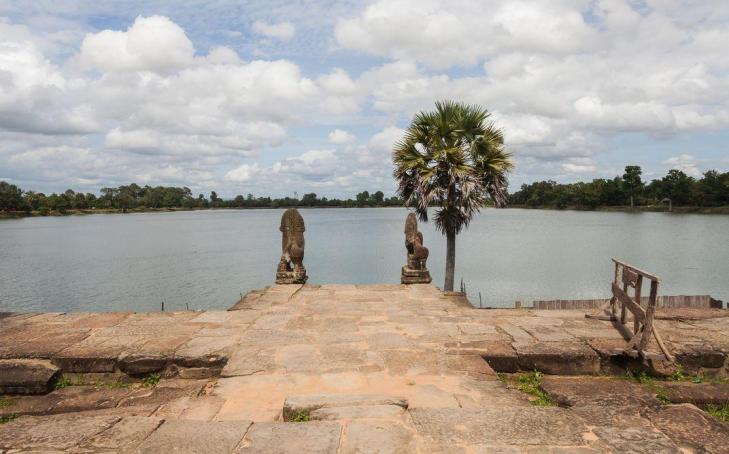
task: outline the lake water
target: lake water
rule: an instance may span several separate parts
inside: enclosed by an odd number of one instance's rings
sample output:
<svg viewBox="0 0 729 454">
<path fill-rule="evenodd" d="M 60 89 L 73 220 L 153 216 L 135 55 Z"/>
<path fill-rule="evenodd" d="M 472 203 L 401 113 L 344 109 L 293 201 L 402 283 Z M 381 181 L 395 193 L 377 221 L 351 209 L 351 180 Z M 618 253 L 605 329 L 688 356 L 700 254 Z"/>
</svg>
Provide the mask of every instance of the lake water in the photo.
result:
<svg viewBox="0 0 729 454">
<path fill-rule="evenodd" d="M 0 311 L 135 311 L 158 310 L 163 299 L 167 309 L 227 309 L 244 293 L 273 283 L 280 254 L 279 220 L 283 210 L 217 210 L 209 211 L 24 218 L 0 221 Z M 615 213 L 508 209 L 483 211 L 457 239 L 456 286 L 463 278 L 472 302 L 478 306 L 480 292 L 484 306 L 513 307 L 516 300 L 607 297 L 614 256 L 662 277 L 660 294 L 708 294 L 725 301 L 729 298 L 729 216 L 646 213 Z M 405 258 L 403 229 L 406 209 L 301 209 L 306 225 L 306 258 L 309 283 L 398 283 Z M 436 285 L 443 286 L 446 239 L 429 224 L 421 224 L 425 244 L 431 251 L 428 265 Z"/>
</svg>

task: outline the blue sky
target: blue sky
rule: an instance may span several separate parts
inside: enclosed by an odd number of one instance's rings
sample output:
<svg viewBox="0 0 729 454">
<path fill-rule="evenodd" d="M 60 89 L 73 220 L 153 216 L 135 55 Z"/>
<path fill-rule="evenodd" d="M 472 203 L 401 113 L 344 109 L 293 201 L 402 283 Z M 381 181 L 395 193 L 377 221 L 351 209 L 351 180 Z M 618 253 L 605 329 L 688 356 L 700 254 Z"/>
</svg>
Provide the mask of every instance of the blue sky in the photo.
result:
<svg viewBox="0 0 729 454">
<path fill-rule="evenodd" d="M 0 1 L 0 179 L 47 192 L 71 188 L 87 191 L 124 183 L 187 185 L 197 192 L 215 190 L 225 196 L 249 193 L 278 196 L 309 192 L 330 197 L 349 197 L 362 190 L 394 192 L 389 151 L 415 113 L 447 98 L 485 105 L 505 134 L 507 145 L 517 161 L 510 188 L 539 179 L 573 181 L 615 176 L 627 164 L 641 164 L 647 179 L 659 177 L 672 167 L 696 176 L 709 169 L 729 170 L 729 56 L 724 48 L 729 39 L 729 3 L 712 1 L 630 0 L 473 1 L 391 0 L 364 2 L 211 0 L 191 2 L 143 1 Z"/>
</svg>

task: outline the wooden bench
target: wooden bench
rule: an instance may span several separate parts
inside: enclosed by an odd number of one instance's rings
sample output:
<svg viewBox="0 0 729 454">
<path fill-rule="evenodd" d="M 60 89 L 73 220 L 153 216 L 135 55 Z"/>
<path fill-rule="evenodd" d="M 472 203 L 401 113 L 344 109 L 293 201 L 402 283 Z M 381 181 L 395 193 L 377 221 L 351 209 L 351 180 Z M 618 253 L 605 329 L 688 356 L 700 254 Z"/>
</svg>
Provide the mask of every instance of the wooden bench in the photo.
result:
<svg viewBox="0 0 729 454">
<path fill-rule="evenodd" d="M 593 314 L 585 317 L 612 321 L 617 323 L 628 332 L 632 331 L 632 336 L 624 349 L 619 352 L 631 356 L 652 359 L 675 361 L 667 348 L 654 324 L 658 290 L 661 278 L 615 259 L 611 259 L 614 263 L 614 278 L 611 286 L 612 298 L 601 310 L 609 309 L 608 315 Z M 641 296 L 643 289 L 644 280 L 651 282 L 647 304 L 641 305 Z M 655 339 L 662 353 L 662 354 L 648 352 L 647 347 L 652 335 Z M 632 330 L 627 325 L 627 316 L 629 311 L 632 315 L 633 323 Z M 618 318 L 618 308 L 620 313 Z"/>
</svg>

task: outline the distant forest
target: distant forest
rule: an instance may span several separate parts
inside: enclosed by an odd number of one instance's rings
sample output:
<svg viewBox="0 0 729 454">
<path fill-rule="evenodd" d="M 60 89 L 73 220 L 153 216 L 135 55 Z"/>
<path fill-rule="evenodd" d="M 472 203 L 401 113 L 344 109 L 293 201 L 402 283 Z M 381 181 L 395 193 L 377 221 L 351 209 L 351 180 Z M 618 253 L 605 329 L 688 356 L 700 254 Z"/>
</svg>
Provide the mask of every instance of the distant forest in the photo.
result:
<svg viewBox="0 0 729 454">
<path fill-rule="evenodd" d="M 239 195 L 231 199 L 223 199 L 213 190 L 207 198 L 203 193 L 195 197 L 188 187 L 140 186 L 134 183 L 114 188 L 102 188 L 98 196 L 92 193 L 76 192 L 70 189 L 60 194 L 54 193 L 49 195 L 39 192 L 27 191 L 0 180 L 0 211 L 17 212 L 36 212 L 42 215 L 54 212 L 63 214 L 69 211 L 102 210 L 122 211 L 152 209 L 244 208 L 315 207 L 373 207 L 402 206 L 402 201 L 396 197 L 385 198 L 383 191 L 377 191 L 371 194 L 367 191 L 359 192 L 354 199 L 329 199 L 325 197 L 320 198 L 314 193 L 304 194 L 301 198 L 295 197 L 276 198 Z"/>
<path fill-rule="evenodd" d="M 397 197 L 386 198 L 381 190 L 371 193 L 364 191 L 357 194 L 354 199 L 320 198 L 314 193 L 303 194 L 302 198 L 294 197 L 276 198 L 239 195 L 231 199 L 222 199 L 214 190 L 207 198 L 203 193 L 196 196 L 186 187 L 140 186 L 134 183 L 114 188 L 102 188 L 99 194 L 76 192 L 70 189 L 62 193 L 46 195 L 40 192 L 26 191 L 4 181 L 0 181 L 0 211 L 7 212 L 46 214 L 93 210 L 124 211 L 135 210 L 223 208 L 335 207 L 378 207 L 403 206 L 402 200 Z M 642 169 L 638 166 L 627 166 L 623 175 L 608 179 L 595 179 L 590 182 L 563 184 L 552 181 L 542 181 L 522 185 L 519 190 L 509 195 L 509 205 L 539 208 L 567 208 L 592 209 L 603 207 L 654 205 L 671 201 L 672 206 L 713 207 L 729 205 L 729 172 L 722 173 L 712 170 L 705 172 L 701 178 L 694 178 L 679 170 L 670 170 L 662 179 L 655 179 L 646 184 L 642 179 Z"/>
<path fill-rule="evenodd" d="M 524 206 L 538 208 L 565 208 L 594 209 L 599 207 L 651 205 L 670 202 L 673 206 L 712 207 L 729 205 L 729 172 L 723 173 L 713 170 L 705 172 L 701 178 L 694 178 L 679 170 L 672 169 L 662 178 L 653 180 L 646 184 L 642 179 L 642 169 L 638 166 L 626 166 L 624 175 L 608 179 L 595 179 L 590 182 L 582 182 L 567 184 L 561 184 L 554 181 L 542 181 L 522 185 L 519 190 L 509 195 L 508 201 L 510 205 Z"/>
</svg>

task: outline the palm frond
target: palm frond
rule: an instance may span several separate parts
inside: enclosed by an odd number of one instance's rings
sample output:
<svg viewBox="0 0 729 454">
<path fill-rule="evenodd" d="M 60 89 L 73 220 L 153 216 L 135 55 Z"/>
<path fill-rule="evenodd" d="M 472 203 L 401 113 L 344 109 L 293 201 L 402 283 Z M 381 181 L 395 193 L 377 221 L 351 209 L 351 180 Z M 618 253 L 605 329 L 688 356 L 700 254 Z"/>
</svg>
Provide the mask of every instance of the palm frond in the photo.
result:
<svg viewBox="0 0 729 454">
<path fill-rule="evenodd" d="M 414 208 L 422 222 L 428 220 L 428 206 L 439 206 L 434 219 L 437 227 L 444 233 L 451 231 L 457 233 L 462 231 L 490 198 L 498 207 L 506 202 L 507 176 L 513 166 L 510 153 L 505 151 L 503 133 L 489 120 L 490 114 L 486 109 L 479 106 L 446 100 L 436 102 L 434 111 L 420 112 L 415 115 L 402 140 L 395 145 L 393 152 L 394 176 L 398 182 L 398 192 L 407 206 Z"/>
</svg>

